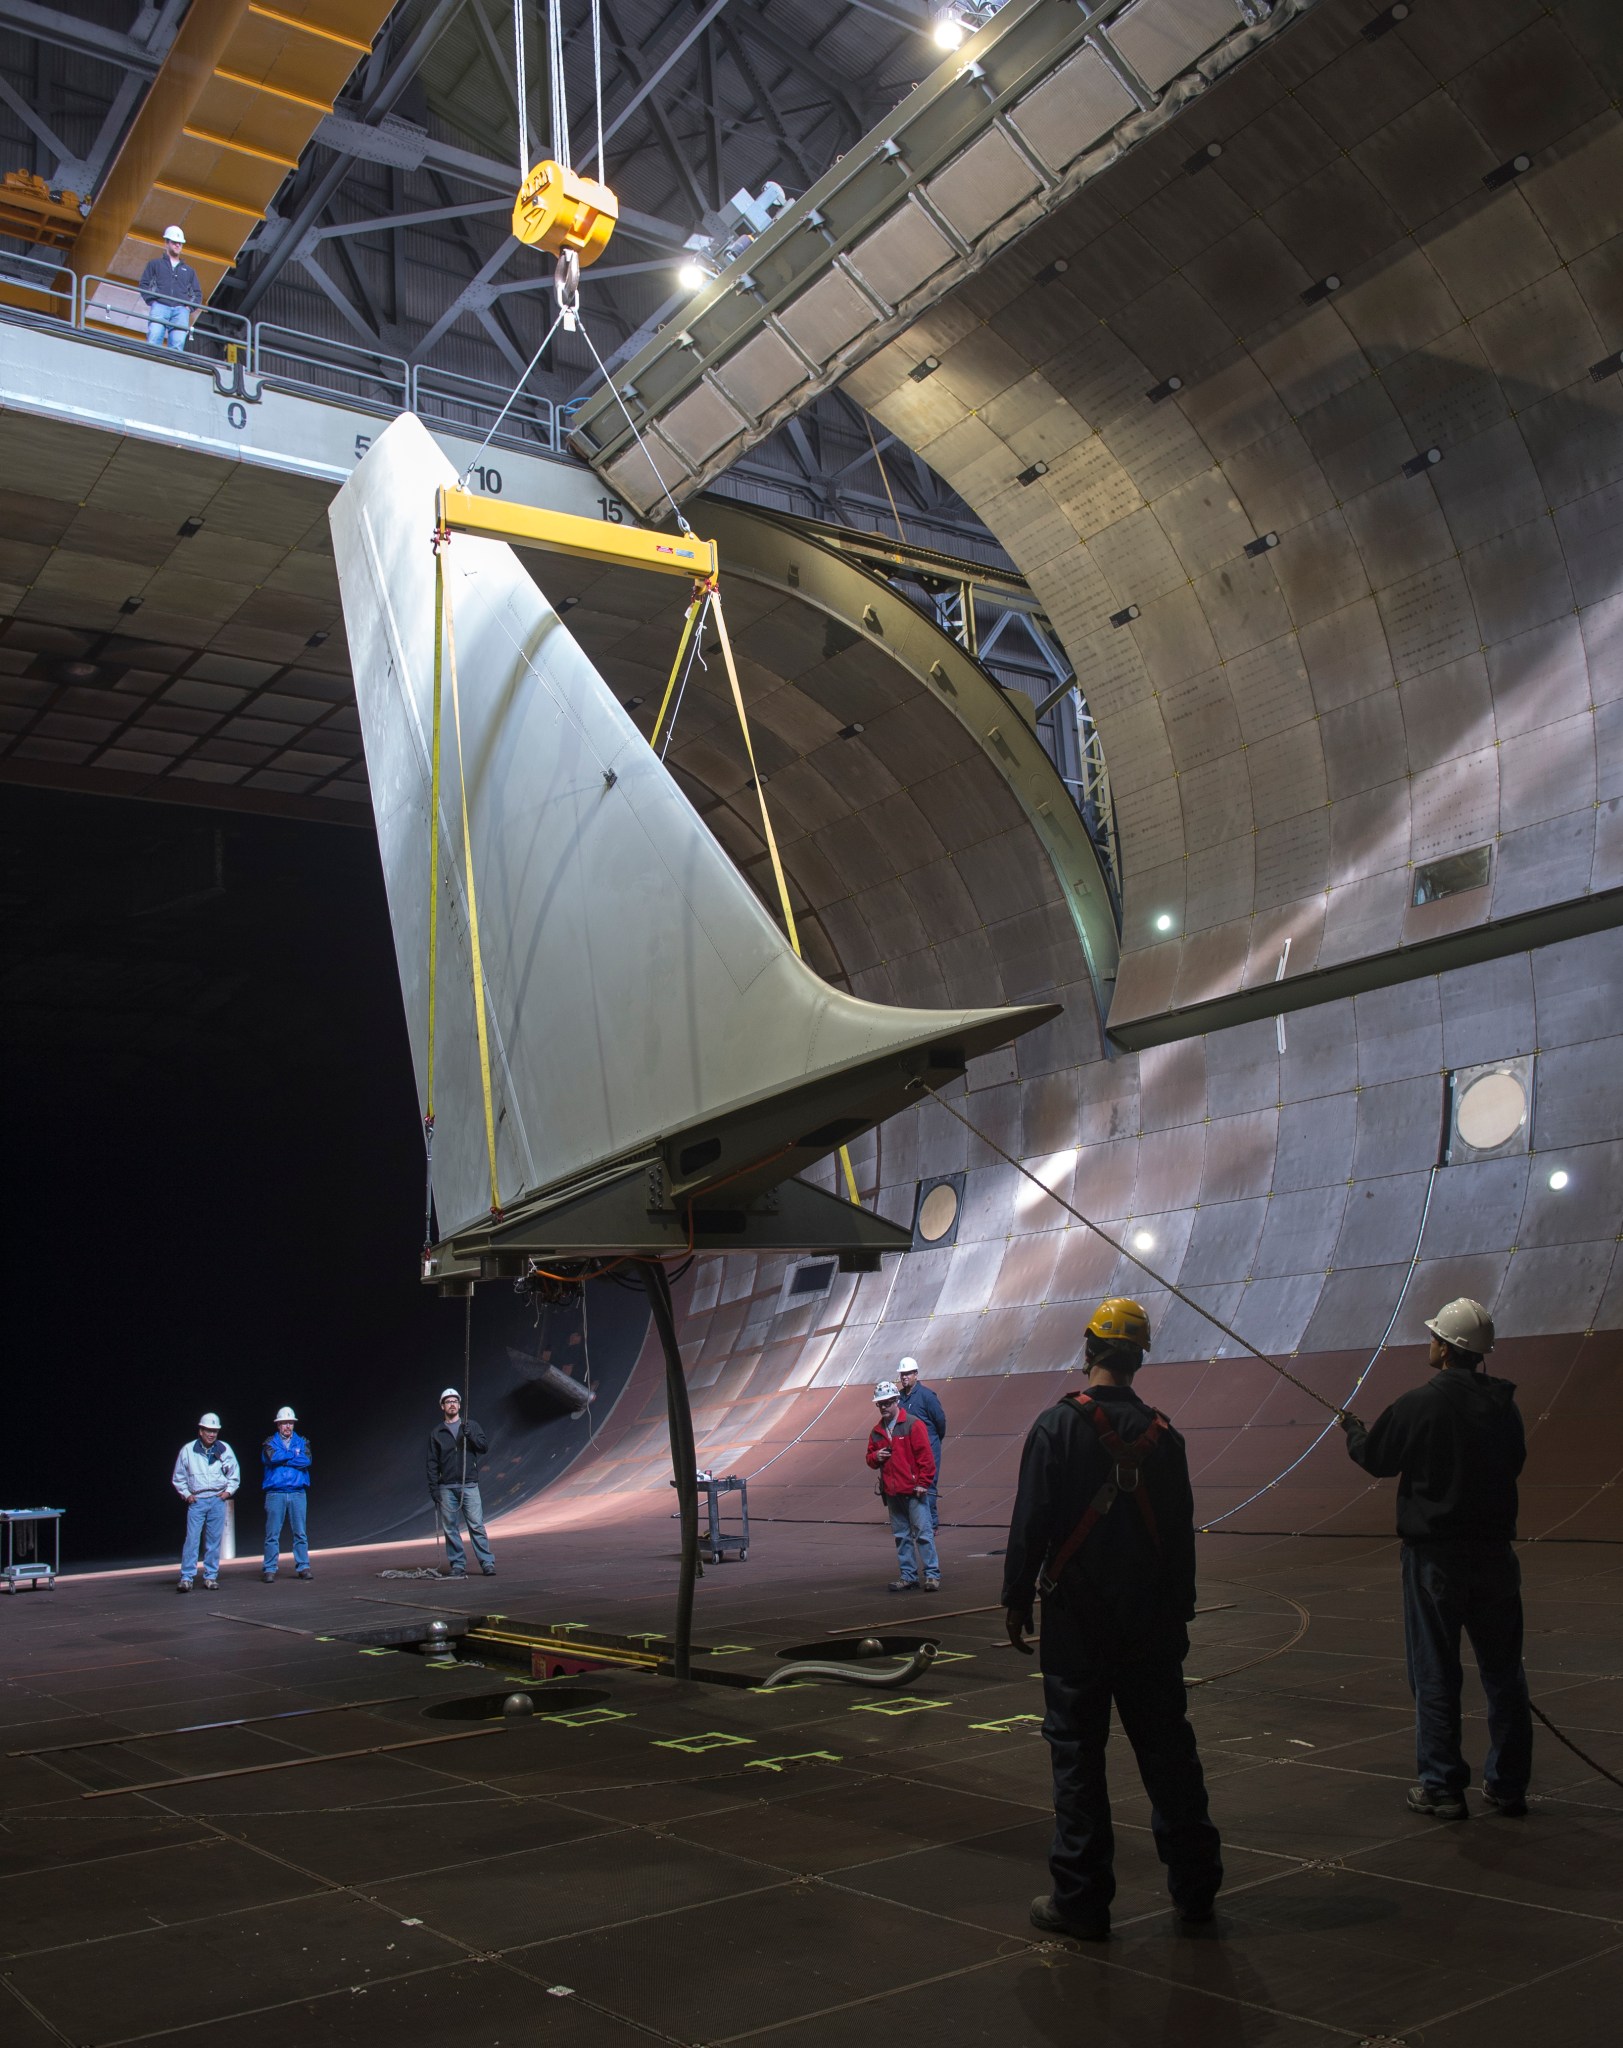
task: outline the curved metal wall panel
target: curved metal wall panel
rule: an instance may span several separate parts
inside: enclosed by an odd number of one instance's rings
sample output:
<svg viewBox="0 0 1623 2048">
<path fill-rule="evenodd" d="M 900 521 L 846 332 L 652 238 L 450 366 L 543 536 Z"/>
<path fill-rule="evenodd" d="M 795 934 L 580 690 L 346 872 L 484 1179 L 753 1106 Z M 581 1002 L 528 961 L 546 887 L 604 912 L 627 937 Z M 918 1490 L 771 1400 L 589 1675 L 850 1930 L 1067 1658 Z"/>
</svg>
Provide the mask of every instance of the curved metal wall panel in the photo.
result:
<svg viewBox="0 0 1623 2048">
<path fill-rule="evenodd" d="M 1623 181 L 1623 128 L 1605 68 L 1623 62 L 1623 26 L 1577 8 L 1427 6 L 1372 40 L 1368 6 L 1326 0 L 895 340 L 844 387 L 969 499 L 1034 584 L 1077 666 L 1109 758 L 1122 836 L 1126 921 L 1112 1026 L 1302 974 L 1623 884 L 1623 375 L 1590 376 L 1623 342 L 1616 193 Z M 1489 884 L 1416 906 L 1414 866 L 1482 844 L 1494 848 Z"/>
</svg>

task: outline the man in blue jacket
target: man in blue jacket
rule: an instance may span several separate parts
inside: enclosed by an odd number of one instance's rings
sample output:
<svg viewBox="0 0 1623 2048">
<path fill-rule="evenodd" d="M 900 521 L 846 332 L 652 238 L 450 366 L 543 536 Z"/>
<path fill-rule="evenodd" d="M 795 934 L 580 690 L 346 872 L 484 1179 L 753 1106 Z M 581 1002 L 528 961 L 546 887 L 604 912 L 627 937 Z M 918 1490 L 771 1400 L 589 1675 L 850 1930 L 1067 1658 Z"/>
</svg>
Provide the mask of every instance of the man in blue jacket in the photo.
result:
<svg viewBox="0 0 1623 2048">
<path fill-rule="evenodd" d="M 919 1366 L 916 1358 L 908 1357 L 901 1361 L 897 1371 L 897 1382 L 904 1410 L 912 1418 L 921 1422 L 926 1432 L 935 1464 L 935 1476 L 930 1485 L 927 1498 L 933 1529 L 938 1526 L 938 1494 L 942 1447 L 947 1431 L 944 1407 L 935 1392 L 919 1381 Z"/>
<path fill-rule="evenodd" d="M 307 1500 L 313 1456 L 309 1441 L 296 1433 L 297 1414 L 286 1404 L 276 1413 L 276 1429 L 262 1446 L 263 1480 L 266 1530 L 262 1578 L 267 1584 L 277 1578 L 283 1526 L 290 1523 L 296 1577 L 304 1581 L 311 1578 L 307 1544 Z"/>
</svg>

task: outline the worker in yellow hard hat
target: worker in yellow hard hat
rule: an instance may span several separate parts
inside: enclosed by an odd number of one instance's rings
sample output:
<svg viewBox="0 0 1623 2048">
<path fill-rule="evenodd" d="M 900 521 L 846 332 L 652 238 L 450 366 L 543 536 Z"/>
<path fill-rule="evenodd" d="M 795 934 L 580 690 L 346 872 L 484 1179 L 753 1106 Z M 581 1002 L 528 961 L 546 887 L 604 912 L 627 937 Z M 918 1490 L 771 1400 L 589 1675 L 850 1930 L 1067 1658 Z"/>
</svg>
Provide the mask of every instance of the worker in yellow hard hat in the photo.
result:
<svg viewBox="0 0 1623 2048">
<path fill-rule="evenodd" d="M 1193 1501 L 1183 1440 L 1165 1417 L 1137 1397 L 1132 1384 L 1150 1346 L 1152 1326 L 1142 1304 L 1116 1296 L 1098 1304 L 1083 1337 L 1088 1389 L 1069 1394 L 1035 1420 L 1024 1444 L 1002 1596 L 1010 1642 L 1027 1654 L 1034 1599 L 1042 1595 L 1041 1662 L 1055 1793 L 1055 1830 L 1050 1859 L 1052 1893 L 1032 1901 L 1030 1920 L 1042 1931 L 1100 1940 L 1109 1935 L 1114 1842 L 1104 1756 L 1114 1703 L 1151 1803 L 1151 1827 L 1181 1926 L 1211 1923 L 1223 1871 L 1195 1738 L 1187 1717 L 1182 1667 L 1196 1598 Z"/>
</svg>

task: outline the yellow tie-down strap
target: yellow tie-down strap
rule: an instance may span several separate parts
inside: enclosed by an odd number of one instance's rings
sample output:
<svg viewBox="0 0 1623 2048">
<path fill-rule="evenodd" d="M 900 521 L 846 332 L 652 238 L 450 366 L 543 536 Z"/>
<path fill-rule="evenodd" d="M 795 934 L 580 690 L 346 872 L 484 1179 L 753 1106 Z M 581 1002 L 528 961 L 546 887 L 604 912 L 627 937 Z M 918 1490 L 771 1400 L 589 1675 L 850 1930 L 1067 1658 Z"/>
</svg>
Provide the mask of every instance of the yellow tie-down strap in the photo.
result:
<svg viewBox="0 0 1623 2048">
<path fill-rule="evenodd" d="M 688 533 L 673 535 L 476 495 L 459 489 L 442 487 L 438 495 L 438 524 L 451 531 L 614 565 L 629 565 L 693 580 L 715 578 L 720 567 L 716 544 Z"/>
</svg>

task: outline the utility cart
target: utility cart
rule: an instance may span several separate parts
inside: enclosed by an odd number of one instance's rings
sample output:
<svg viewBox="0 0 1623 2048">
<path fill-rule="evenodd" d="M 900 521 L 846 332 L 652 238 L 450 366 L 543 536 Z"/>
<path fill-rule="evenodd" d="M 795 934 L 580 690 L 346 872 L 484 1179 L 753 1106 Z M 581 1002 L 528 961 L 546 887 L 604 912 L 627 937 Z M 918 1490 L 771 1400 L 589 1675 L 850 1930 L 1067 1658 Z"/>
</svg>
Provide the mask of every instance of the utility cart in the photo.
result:
<svg viewBox="0 0 1623 2048">
<path fill-rule="evenodd" d="M 9 1596 L 23 1585 L 53 1590 L 60 1571 L 60 1522 L 64 1509 L 40 1508 L 0 1510 L 0 1578 Z"/>
<path fill-rule="evenodd" d="M 750 1538 L 746 1480 L 737 1474 L 719 1477 L 700 1469 L 696 1474 L 696 1486 L 706 1505 L 706 1523 L 700 1527 L 698 1547 L 702 1562 L 719 1565 L 731 1553 L 740 1561 L 747 1561 Z M 729 1526 L 723 1523 L 720 1496 L 731 1493 L 738 1494 L 739 1521 Z"/>
</svg>

